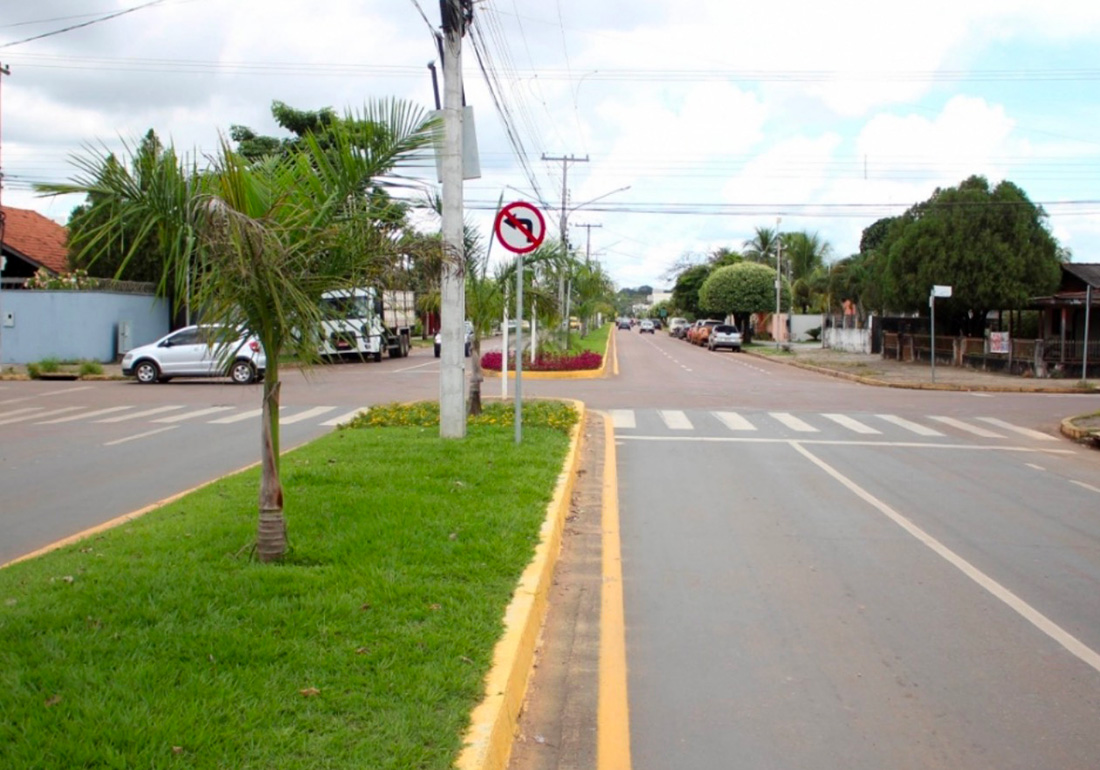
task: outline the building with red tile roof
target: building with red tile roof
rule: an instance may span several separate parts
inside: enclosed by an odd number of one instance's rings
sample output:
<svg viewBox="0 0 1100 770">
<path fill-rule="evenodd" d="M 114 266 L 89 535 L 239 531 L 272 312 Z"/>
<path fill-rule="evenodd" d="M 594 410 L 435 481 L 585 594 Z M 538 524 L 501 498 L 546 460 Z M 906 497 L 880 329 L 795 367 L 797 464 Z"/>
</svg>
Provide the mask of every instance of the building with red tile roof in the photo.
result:
<svg viewBox="0 0 1100 770">
<path fill-rule="evenodd" d="M 0 276 L 5 288 L 22 284 L 25 279 L 34 275 L 42 267 L 54 274 L 68 271 L 69 267 L 67 252 L 67 228 L 32 210 L 2 206 L 3 221 L 2 228 L 2 255 L 7 261 Z"/>
</svg>

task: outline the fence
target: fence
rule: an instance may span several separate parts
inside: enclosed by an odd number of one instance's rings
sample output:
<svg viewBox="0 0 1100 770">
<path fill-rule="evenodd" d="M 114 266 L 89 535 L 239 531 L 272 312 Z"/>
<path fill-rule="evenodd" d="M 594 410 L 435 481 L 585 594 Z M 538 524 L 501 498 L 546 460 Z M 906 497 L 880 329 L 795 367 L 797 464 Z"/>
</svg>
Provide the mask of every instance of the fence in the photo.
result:
<svg viewBox="0 0 1100 770">
<path fill-rule="evenodd" d="M 937 337 L 935 341 L 935 359 L 938 364 L 961 366 L 981 370 L 1039 377 L 1086 376 L 1081 370 L 1084 350 L 1083 342 L 1068 340 L 1063 343 L 1060 339 L 1030 340 L 1008 339 L 1005 352 L 994 352 L 989 338 Z M 902 361 L 930 361 L 933 354 L 931 335 L 884 332 L 882 354 L 884 358 Z M 1095 375 L 1100 372 L 1100 341 L 1088 345 L 1088 373 Z"/>
</svg>

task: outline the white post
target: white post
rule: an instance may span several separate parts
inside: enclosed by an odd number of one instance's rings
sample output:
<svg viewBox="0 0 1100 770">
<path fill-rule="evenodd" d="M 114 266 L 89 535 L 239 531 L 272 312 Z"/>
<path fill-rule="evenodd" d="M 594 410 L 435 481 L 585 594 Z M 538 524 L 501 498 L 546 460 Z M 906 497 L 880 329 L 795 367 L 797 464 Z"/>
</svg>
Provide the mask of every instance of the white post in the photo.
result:
<svg viewBox="0 0 1100 770">
<path fill-rule="evenodd" d="M 516 444 L 521 444 L 522 434 L 522 355 L 523 343 L 522 324 L 524 312 L 523 301 L 524 262 L 522 254 L 517 254 L 516 303 L 516 313 L 517 327 L 515 347 L 516 351 L 514 401 L 514 439 Z"/>
<path fill-rule="evenodd" d="M 505 290 L 504 295 L 503 309 L 502 344 L 501 378 L 502 382 L 501 393 L 502 399 L 506 399 L 508 390 L 508 354 L 509 342 L 508 319 L 508 302 L 507 293 Z"/>
<path fill-rule="evenodd" d="M 465 24 L 459 0 L 439 0 L 443 22 L 444 130 L 442 166 L 442 229 L 444 248 L 441 291 L 440 437 L 445 438 L 463 438 L 466 434 L 464 333 L 465 303 L 463 216 L 462 116 L 462 40 Z"/>
<path fill-rule="evenodd" d="M 536 360 L 537 336 L 537 314 L 534 302 L 533 304 L 531 319 L 531 346 L 530 361 L 533 366 Z"/>
<path fill-rule="evenodd" d="M 935 384 L 935 295 L 935 289 L 929 298 L 931 329 L 930 339 L 931 337 L 931 382 Z"/>
<path fill-rule="evenodd" d="M 779 238 L 779 230 L 781 222 L 781 218 L 777 217 L 776 242 L 776 277 L 775 281 L 776 297 L 776 309 L 773 324 L 773 333 L 775 341 L 776 350 L 778 350 L 780 345 L 779 338 L 779 317 L 781 310 L 781 241 Z"/>
</svg>

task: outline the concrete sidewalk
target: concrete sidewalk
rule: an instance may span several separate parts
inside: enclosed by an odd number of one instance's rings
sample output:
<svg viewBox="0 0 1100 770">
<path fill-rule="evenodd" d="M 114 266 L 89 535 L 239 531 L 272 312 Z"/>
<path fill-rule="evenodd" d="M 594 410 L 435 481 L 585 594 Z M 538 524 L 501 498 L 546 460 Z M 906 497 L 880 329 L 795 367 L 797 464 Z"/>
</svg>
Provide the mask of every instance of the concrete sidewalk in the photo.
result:
<svg viewBox="0 0 1100 770">
<path fill-rule="evenodd" d="M 1053 378 L 1039 379 L 937 364 L 933 384 L 931 366 L 925 362 L 902 362 L 884 358 L 876 354 L 851 353 L 821 347 L 820 343 L 794 343 L 788 352 L 778 352 L 763 345 L 756 345 L 746 351 L 750 354 L 870 385 L 885 387 L 965 391 L 1060 393 L 1074 392 L 1100 394 L 1100 382 L 1090 381 L 1086 384 L 1075 378 Z"/>
</svg>

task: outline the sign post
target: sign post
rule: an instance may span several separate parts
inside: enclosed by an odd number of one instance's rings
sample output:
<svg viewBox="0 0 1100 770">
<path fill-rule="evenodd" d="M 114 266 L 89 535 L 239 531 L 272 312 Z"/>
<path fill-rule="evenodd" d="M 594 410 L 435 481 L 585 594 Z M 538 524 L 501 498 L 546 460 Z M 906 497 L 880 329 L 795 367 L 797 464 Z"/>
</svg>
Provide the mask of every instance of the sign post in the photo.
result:
<svg viewBox="0 0 1100 770">
<path fill-rule="evenodd" d="M 523 255 L 534 251 L 542 243 L 546 230 L 544 218 L 538 209 L 526 202 L 513 202 L 503 207 L 496 216 L 494 227 L 495 234 L 503 247 L 517 254 L 516 291 L 516 326 L 515 349 L 516 371 L 514 416 L 515 434 L 515 444 L 521 443 L 522 435 L 522 363 L 523 341 L 522 329 L 523 315 Z M 502 356 L 501 377 L 507 379 L 508 364 L 506 350 Z"/>
<path fill-rule="evenodd" d="M 931 365 L 931 382 L 935 384 L 935 357 L 936 353 L 935 344 L 935 300 L 937 297 L 944 298 L 950 298 L 952 295 L 952 286 L 940 285 L 933 285 L 929 298 L 931 322 L 931 349 L 930 353 Z"/>
</svg>

